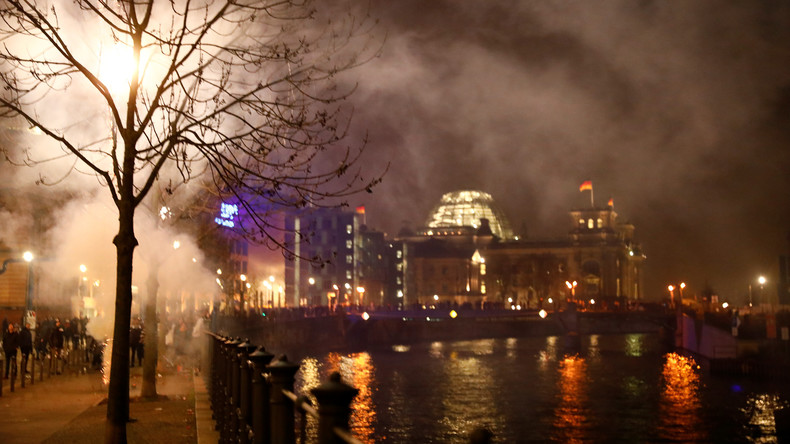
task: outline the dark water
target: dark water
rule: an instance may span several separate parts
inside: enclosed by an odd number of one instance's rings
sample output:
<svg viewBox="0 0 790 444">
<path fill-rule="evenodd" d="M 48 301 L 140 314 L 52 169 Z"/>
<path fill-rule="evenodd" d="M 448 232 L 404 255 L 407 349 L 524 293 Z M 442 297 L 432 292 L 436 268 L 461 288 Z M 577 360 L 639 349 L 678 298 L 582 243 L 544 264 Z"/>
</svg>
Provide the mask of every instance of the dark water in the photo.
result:
<svg viewBox="0 0 790 444">
<path fill-rule="evenodd" d="M 353 433 L 364 442 L 411 443 L 465 443 L 474 427 L 485 426 L 493 431 L 496 443 L 557 442 L 667 442 L 764 443 L 777 442 L 774 412 L 789 405 L 790 386 L 769 382 L 713 376 L 692 359 L 671 352 L 662 345 L 656 334 L 584 336 L 578 349 L 567 349 L 562 338 L 517 338 L 434 343 L 348 354 L 335 353 L 303 359 L 298 388 L 310 388 L 325 380 L 331 371 L 340 371 L 345 381 L 361 390 L 354 404 Z"/>
</svg>

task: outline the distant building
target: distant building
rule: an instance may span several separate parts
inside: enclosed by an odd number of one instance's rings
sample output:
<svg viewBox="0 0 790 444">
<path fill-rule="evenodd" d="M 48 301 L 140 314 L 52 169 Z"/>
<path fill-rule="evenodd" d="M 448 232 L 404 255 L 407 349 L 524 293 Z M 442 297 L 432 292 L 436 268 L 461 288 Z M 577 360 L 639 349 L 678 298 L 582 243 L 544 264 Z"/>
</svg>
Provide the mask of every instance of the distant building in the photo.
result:
<svg viewBox="0 0 790 444">
<path fill-rule="evenodd" d="M 398 268 L 396 262 L 403 253 L 385 239 L 384 233 L 368 229 L 366 225 L 364 207 L 352 211 L 340 208 L 309 208 L 291 211 L 286 215 L 285 222 L 286 231 L 285 244 L 291 252 L 285 260 L 285 283 L 289 305 L 371 305 L 392 304 L 396 299 L 391 292 L 396 291 L 397 278 L 390 273 Z"/>
<path fill-rule="evenodd" d="M 624 305 L 642 299 L 642 265 L 645 258 L 634 238 L 634 225 L 619 221 L 613 207 L 574 209 L 569 212 L 569 234 L 561 239 L 518 239 L 511 230 L 509 222 L 490 195 L 481 191 L 467 190 L 445 194 L 427 218 L 424 226 L 414 232 L 404 230 L 394 239 L 387 239 L 384 233 L 369 229 L 366 224 L 364 209 L 310 208 L 289 212 L 286 217 L 286 246 L 292 253 L 285 260 L 286 305 L 376 306 L 407 307 L 445 303 L 479 306 L 483 303 L 525 308 L 561 308 L 571 300 L 581 305 L 598 304 L 606 306 Z"/>
<path fill-rule="evenodd" d="M 479 191 L 458 191 L 444 195 L 429 217 L 426 226 L 413 235 L 400 236 L 408 252 L 404 266 L 407 271 L 404 279 L 407 283 L 404 297 L 407 305 L 446 302 L 477 305 L 491 303 L 524 308 L 549 307 L 549 302 L 561 306 L 572 300 L 583 305 L 594 303 L 616 305 L 642 299 L 642 266 L 644 255 L 633 237 L 634 228 L 631 224 L 619 222 L 612 207 L 570 210 L 569 236 L 556 240 L 516 240 L 503 213 L 497 209 L 490 195 Z"/>
</svg>

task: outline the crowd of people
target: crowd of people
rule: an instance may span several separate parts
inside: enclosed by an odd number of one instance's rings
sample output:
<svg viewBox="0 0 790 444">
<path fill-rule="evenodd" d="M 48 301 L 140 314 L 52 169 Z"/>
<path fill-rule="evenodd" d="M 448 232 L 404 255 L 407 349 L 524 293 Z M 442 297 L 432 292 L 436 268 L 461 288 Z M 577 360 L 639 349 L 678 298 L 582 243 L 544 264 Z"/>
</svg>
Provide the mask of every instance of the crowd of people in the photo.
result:
<svg viewBox="0 0 790 444">
<path fill-rule="evenodd" d="M 61 359 L 65 363 L 78 362 L 91 363 L 92 368 L 99 368 L 102 364 L 105 341 L 96 339 L 87 332 L 88 318 L 48 317 L 32 327 L 29 323 L 20 324 L 11 322 L 6 318 L 2 320 L 2 339 L 3 365 L 0 371 L 3 378 L 7 379 L 11 376 L 14 366 L 21 372 L 29 374 L 32 367 L 30 357 L 37 359 L 52 359 L 49 364 L 52 373 L 61 374 L 64 365 L 57 365 Z M 195 352 L 194 337 L 202 337 L 204 321 L 201 317 L 189 316 L 176 317 L 169 319 L 166 315 L 162 321 L 165 346 L 163 357 L 173 360 L 177 355 L 188 356 Z M 146 339 L 143 321 L 139 316 L 132 319 L 129 338 L 130 352 L 130 367 L 142 366 L 145 358 L 145 345 Z"/>
<path fill-rule="evenodd" d="M 2 322 L 2 348 L 4 355 L 3 378 L 8 379 L 14 366 L 19 362 L 20 371 L 24 373 L 30 373 L 30 360 L 31 354 L 40 358 L 49 355 L 56 360 L 65 359 L 69 353 L 77 353 L 84 350 L 84 361 L 92 361 L 97 362 L 96 355 L 101 353 L 103 346 L 87 334 L 88 318 L 64 318 L 63 323 L 58 317 L 48 317 L 39 323 L 34 333 L 29 323 L 25 322 L 23 327 L 11 322 L 5 317 Z M 61 366 L 56 365 L 54 371 L 59 374 L 62 370 Z"/>
</svg>

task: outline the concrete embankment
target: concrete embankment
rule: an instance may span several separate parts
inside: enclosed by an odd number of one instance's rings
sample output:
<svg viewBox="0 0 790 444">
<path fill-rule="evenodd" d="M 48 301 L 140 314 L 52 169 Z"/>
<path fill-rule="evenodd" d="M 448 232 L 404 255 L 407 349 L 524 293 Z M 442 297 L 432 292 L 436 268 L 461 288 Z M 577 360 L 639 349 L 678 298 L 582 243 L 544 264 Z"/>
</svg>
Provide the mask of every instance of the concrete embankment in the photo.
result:
<svg viewBox="0 0 790 444">
<path fill-rule="evenodd" d="M 545 319 L 535 316 L 489 316 L 479 313 L 454 318 L 434 316 L 427 312 L 419 316 L 375 316 L 367 320 L 357 315 L 347 315 L 292 319 L 217 317 L 214 321 L 213 330 L 223 335 L 245 338 L 255 344 L 263 344 L 270 352 L 287 354 L 292 360 L 316 351 L 349 350 L 433 341 L 469 340 L 473 339 L 563 335 L 572 331 L 579 334 L 609 334 L 657 332 L 662 329 L 671 328 L 672 316 L 654 315 L 643 313 L 582 313 L 570 315 L 576 317 L 569 320 L 566 314 L 550 315 Z"/>
</svg>

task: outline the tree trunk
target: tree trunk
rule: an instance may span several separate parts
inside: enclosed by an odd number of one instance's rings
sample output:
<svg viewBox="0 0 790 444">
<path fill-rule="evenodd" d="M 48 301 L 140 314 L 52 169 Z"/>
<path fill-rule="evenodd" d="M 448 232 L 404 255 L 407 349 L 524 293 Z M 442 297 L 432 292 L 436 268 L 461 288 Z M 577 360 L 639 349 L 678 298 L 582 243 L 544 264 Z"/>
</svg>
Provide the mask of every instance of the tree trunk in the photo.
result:
<svg viewBox="0 0 790 444">
<path fill-rule="evenodd" d="M 108 397 L 107 418 L 105 433 L 105 444 L 126 444 L 127 440 L 126 431 L 126 425 L 129 419 L 130 336 L 131 307 L 132 303 L 132 285 L 133 255 L 137 242 L 134 232 L 134 207 L 131 199 L 124 199 L 119 202 L 119 231 L 113 241 L 117 250 L 116 285 L 116 294 L 113 339 Z"/>
<path fill-rule="evenodd" d="M 158 331 L 157 302 L 159 284 L 158 282 L 159 262 L 153 259 L 149 264 L 149 272 L 147 282 L 147 296 L 145 301 L 144 316 L 145 350 L 143 362 L 143 376 L 141 392 L 141 396 L 145 398 L 157 398 L 156 379 L 158 356 Z"/>
</svg>

